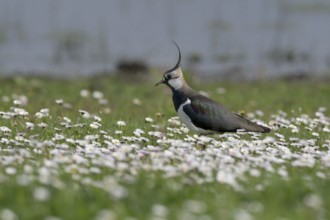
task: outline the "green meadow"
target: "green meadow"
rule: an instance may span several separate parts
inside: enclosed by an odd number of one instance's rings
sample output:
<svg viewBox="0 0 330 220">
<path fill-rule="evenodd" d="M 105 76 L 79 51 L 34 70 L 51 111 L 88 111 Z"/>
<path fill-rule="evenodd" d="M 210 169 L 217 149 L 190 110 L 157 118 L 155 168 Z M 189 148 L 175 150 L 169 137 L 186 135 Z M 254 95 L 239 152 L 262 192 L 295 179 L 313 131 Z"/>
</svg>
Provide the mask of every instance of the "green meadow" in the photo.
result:
<svg viewBox="0 0 330 220">
<path fill-rule="evenodd" d="M 330 219 L 330 89 L 329 82 L 296 81 L 216 82 L 207 82 L 191 77 L 187 80 L 191 86 L 223 104 L 233 111 L 241 114 L 250 119 L 270 126 L 273 130 L 270 134 L 230 133 L 202 136 L 189 132 L 180 122 L 176 116 L 169 89 L 164 86 L 154 86 L 161 76 L 155 74 L 142 79 L 128 76 L 97 76 L 88 78 L 64 79 L 51 79 L 39 77 L 2 77 L 0 81 L 0 219 L 43 219 L 47 220 L 82 219 L 111 220 L 116 219 L 190 219 L 276 220 L 293 219 L 301 220 L 320 219 Z"/>
</svg>

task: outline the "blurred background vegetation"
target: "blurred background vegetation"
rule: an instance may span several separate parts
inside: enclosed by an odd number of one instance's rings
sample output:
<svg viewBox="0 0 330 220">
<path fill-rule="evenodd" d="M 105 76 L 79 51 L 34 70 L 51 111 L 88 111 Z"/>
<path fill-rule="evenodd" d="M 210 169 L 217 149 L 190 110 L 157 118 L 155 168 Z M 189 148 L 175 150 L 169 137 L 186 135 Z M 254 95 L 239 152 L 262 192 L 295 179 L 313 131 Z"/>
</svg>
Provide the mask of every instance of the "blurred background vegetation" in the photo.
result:
<svg viewBox="0 0 330 220">
<path fill-rule="evenodd" d="M 182 48 L 184 68 L 203 79 L 216 78 L 229 80 L 256 79 L 319 79 L 330 78 L 330 48 L 329 39 L 330 3 L 325 0 L 307 0 L 303 2 L 292 0 L 277 0 L 223 1 L 173 0 L 156 2 L 148 0 L 133 1 L 129 0 L 93 1 L 73 0 L 69 1 L 15 0 L 0 0 L 0 74 L 5 75 L 38 74 L 36 75 L 66 76 L 70 77 L 100 73 L 129 72 L 134 74 L 154 70 L 162 70 L 170 68 L 176 62 L 177 52 L 170 42 L 173 38 Z"/>
</svg>

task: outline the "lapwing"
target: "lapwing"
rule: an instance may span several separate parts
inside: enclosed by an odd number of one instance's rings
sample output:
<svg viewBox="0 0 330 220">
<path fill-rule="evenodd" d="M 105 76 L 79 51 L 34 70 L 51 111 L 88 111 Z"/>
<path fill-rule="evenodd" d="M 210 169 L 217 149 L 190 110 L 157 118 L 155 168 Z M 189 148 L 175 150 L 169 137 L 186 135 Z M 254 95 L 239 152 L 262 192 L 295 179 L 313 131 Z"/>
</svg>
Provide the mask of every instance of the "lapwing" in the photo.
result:
<svg viewBox="0 0 330 220">
<path fill-rule="evenodd" d="M 165 84 L 172 90 L 172 98 L 175 109 L 182 122 L 192 131 L 202 134 L 206 134 L 218 132 L 222 133 L 225 132 L 235 132 L 239 130 L 250 132 L 258 132 L 267 133 L 271 131 L 270 128 L 257 124 L 249 120 L 238 114 L 232 112 L 221 104 L 193 90 L 185 81 L 181 68 L 181 52 L 179 47 L 174 41 L 174 43 L 178 50 L 179 55 L 178 60 L 175 66 L 163 74 L 163 78 L 155 85 Z"/>
</svg>

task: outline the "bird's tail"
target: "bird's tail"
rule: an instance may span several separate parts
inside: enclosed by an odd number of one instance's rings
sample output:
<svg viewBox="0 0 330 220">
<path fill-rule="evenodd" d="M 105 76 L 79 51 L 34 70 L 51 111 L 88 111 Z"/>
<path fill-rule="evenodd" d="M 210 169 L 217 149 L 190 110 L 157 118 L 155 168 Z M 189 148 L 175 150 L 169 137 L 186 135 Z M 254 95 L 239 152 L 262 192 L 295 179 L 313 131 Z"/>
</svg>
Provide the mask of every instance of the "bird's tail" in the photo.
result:
<svg viewBox="0 0 330 220">
<path fill-rule="evenodd" d="M 264 133 L 268 133 L 272 130 L 269 128 L 261 125 L 255 124 L 258 126 L 263 130 L 260 132 Z"/>
<path fill-rule="evenodd" d="M 271 129 L 265 126 L 260 125 L 253 122 L 243 117 L 244 116 L 237 115 L 240 119 L 240 129 L 244 129 L 249 132 L 255 132 L 268 133 L 272 130 Z"/>
</svg>

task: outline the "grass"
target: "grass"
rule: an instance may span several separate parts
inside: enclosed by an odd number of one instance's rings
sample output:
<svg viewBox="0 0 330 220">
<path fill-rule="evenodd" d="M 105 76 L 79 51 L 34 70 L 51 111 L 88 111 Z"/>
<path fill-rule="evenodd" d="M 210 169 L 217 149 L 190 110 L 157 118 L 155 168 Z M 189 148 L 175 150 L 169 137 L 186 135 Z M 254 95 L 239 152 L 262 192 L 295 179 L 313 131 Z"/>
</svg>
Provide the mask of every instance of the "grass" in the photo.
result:
<svg viewBox="0 0 330 220">
<path fill-rule="evenodd" d="M 329 219 L 330 195 L 329 169 L 330 163 L 329 149 L 330 144 L 328 128 L 329 124 L 330 88 L 327 83 L 274 81 L 270 82 L 236 83 L 220 82 L 204 83 L 195 79 L 188 79 L 193 87 L 205 91 L 214 99 L 221 102 L 229 108 L 250 118 L 271 124 L 275 131 L 260 136 L 251 134 L 227 134 L 199 137 L 187 132 L 177 123 L 169 89 L 165 87 L 153 87 L 154 83 L 159 80 L 155 75 L 144 81 L 122 77 L 99 76 L 72 80 L 53 80 L 35 77 L 2 78 L 0 84 L 0 205 L 0 219 L 190 219 L 300 219 Z M 24 109 L 28 115 L 19 114 L 16 108 Z M 90 117 L 83 116 L 78 110 L 85 110 Z M 127 126 L 119 126 L 117 121 L 124 121 Z M 219 86 L 225 90 L 224 94 L 219 94 Z M 153 118 L 153 122 L 146 122 L 145 117 Z M 34 128 L 28 128 L 26 122 L 32 123 Z M 85 97 L 80 94 L 82 90 L 89 94 Z M 44 108 L 48 108 L 50 112 L 42 113 Z M 39 127 L 40 123 L 45 123 L 47 127 Z M 264 114 L 258 114 L 258 110 L 262 110 Z M 3 131 L 5 126 L 11 131 Z M 136 129 L 141 129 L 143 133 L 139 133 Z M 290 125 L 296 126 L 297 132 Z"/>
</svg>

